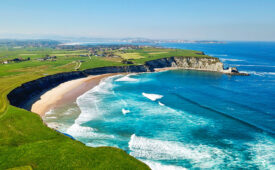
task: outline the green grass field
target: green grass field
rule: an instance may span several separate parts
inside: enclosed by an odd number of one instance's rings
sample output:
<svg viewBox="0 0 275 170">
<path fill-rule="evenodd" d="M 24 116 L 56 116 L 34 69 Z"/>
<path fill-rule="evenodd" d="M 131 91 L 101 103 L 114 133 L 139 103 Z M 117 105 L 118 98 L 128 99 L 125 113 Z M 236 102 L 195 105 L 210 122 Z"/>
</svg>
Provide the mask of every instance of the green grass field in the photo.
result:
<svg viewBox="0 0 275 170">
<path fill-rule="evenodd" d="M 122 57 L 124 59 L 132 59 L 135 65 L 136 64 L 143 64 L 147 61 L 163 58 L 168 57 L 174 56 L 175 57 L 209 57 L 211 56 L 203 55 L 202 54 L 202 53 L 198 51 L 191 50 L 173 49 L 155 48 L 149 47 L 148 48 L 129 50 L 125 50 L 124 53 L 120 52 L 117 52 L 116 55 L 118 55 Z"/>
<path fill-rule="evenodd" d="M 63 72 L 88 69 L 97 67 L 110 66 L 118 66 L 125 65 L 120 62 L 124 59 L 133 59 L 133 64 L 142 64 L 147 61 L 165 57 L 175 56 L 192 57 L 208 57 L 197 51 L 170 49 L 146 48 L 135 50 L 127 50 L 123 52 L 119 51 L 115 52 L 119 55 L 122 54 L 120 58 L 113 58 L 90 56 L 92 57 L 80 57 L 79 55 L 87 54 L 88 50 L 56 50 L 48 48 L 36 48 L 12 49 L 4 47 L 0 47 L 0 61 L 20 57 L 25 58 L 30 57 L 30 60 L 16 63 L 0 64 L 0 169 L 16 168 L 21 169 L 148 169 L 148 166 L 127 154 L 127 153 L 120 149 L 109 147 L 100 147 L 96 148 L 88 147 L 80 142 L 73 140 L 68 137 L 49 128 L 44 124 L 42 120 L 37 114 L 10 105 L 6 95 L 15 88 L 26 82 L 48 75 Z M 45 56 L 46 54 L 58 56 L 56 61 L 38 61 L 37 59 Z"/>
</svg>

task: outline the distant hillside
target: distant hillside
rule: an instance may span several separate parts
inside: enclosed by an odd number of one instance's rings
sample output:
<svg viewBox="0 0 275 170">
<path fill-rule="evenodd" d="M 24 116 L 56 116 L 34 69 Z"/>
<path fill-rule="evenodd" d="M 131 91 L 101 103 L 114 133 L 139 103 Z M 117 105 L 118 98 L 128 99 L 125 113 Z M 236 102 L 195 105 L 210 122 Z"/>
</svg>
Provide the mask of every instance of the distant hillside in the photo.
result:
<svg viewBox="0 0 275 170">
<path fill-rule="evenodd" d="M 36 47 L 54 47 L 61 43 L 61 42 L 54 40 L 39 39 L 35 40 L 23 40 L 7 39 L 0 39 L 0 46 L 15 47 L 19 48 L 22 47 L 31 47 L 29 46 Z"/>
</svg>

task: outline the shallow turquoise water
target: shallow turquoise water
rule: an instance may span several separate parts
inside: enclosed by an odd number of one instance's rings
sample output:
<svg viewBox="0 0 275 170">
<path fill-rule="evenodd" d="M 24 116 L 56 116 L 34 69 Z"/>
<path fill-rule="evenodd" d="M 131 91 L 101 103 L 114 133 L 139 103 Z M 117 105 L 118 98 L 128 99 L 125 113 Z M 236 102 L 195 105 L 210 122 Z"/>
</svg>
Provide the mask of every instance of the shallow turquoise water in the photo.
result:
<svg viewBox="0 0 275 170">
<path fill-rule="evenodd" d="M 266 52 L 275 48 L 252 44 L 254 51 L 259 51 L 258 55 L 252 55 L 244 49 L 250 48 L 251 44 L 233 44 L 213 47 L 208 45 L 192 46 L 196 50 L 202 50 L 209 54 L 220 56 L 227 65 L 239 65 L 241 70 L 252 73 L 249 77 L 223 75 L 218 73 L 182 70 L 178 70 L 155 73 L 148 73 L 116 76 L 105 79 L 97 86 L 78 98 L 76 103 L 60 107 L 47 113 L 44 119 L 48 125 L 68 134 L 90 146 L 113 146 L 121 148 L 133 156 L 145 162 L 153 169 L 172 169 L 183 168 L 194 169 L 198 168 L 225 169 L 237 168 L 254 169 L 273 169 L 275 162 L 275 142 L 274 138 L 275 128 L 274 124 L 275 96 L 275 75 L 273 54 Z M 171 47 L 190 48 L 181 44 L 167 44 Z"/>
</svg>

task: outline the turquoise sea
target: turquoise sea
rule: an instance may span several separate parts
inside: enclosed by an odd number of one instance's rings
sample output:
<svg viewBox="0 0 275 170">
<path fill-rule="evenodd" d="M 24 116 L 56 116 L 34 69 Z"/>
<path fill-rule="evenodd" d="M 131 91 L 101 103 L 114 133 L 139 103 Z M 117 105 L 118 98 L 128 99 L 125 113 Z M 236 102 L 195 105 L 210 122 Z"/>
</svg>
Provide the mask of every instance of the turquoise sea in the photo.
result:
<svg viewBox="0 0 275 170">
<path fill-rule="evenodd" d="M 99 85 L 79 97 L 75 103 L 65 105 L 48 112 L 44 118 L 45 122 L 50 126 L 70 135 L 89 146 L 111 146 L 121 148 L 131 155 L 146 163 L 153 169 L 275 169 L 275 43 L 251 42 L 229 42 L 224 44 L 157 44 L 166 47 L 199 50 L 213 56 L 218 57 L 228 66 L 236 66 L 241 71 L 250 73 L 250 76 L 230 76 L 212 72 L 177 70 L 154 73 L 149 73 L 122 75 L 115 76 L 104 79 Z"/>
</svg>

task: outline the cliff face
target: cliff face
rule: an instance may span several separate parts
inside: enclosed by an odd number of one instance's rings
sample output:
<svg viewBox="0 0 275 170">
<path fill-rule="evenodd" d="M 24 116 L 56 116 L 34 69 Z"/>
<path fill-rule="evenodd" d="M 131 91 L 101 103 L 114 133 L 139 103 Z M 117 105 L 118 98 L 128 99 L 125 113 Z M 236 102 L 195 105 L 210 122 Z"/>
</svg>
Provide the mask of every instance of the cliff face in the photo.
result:
<svg viewBox="0 0 275 170">
<path fill-rule="evenodd" d="M 145 72 L 149 71 L 147 67 L 143 65 L 139 65 L 135 66 L 131 66 L 109 67 L 103 67 L 85 70 L 83 71 L 79 71 L 60 73 L 40 78 L 23 84 L 19 87 L 16 88 L 7 95 L 11 105 L 26 109 L 26 110 L 30 110 L 32 105 L 35 101 L 39 100 L 40 96 L 47 91 L 59 85 L 60 84 L 73 79 L 82 78 L 91 75 L 95 75 L 109 73 L 132 72 Z"/>
<path fill-rule="evenodd" d="M 173 67 L 185 69 L 192 69 L 199 70 L 212 71 L 223 72 L 223 63 L 218 60 L 220 59 L 216 58 L 212 58 L 206 57 L 205 58 L 199 57 L 169 57 L 171 58 L 166 58 L 150 61 L 146 62 L 146 64 L 152 71 L 155 67 L 156 68 Z"/>
<path fill-rule="evenodd" d="M 33 103 L 38 100 L 43 93 L 50 89 L 55 87 L 64 82 L 75 79 L 85 77 L 89 75 L 95 75 L 107 73 L 133 72 L 153 72 L 155 68 L 173 67 L 185 69 L 194 69 L 199 70 L 214 71 L 223 72 L 227 74 L 223 69 L 223 65 L 218 58 L 200 57 L 201 58 L 195 57 L 170 57 L 168 58 L 159 59 L 146 62 L 145 65 L 118 66 L 116 67 L 103 67 L 90 69 L 82 71 L 78 71 L 61 73 L 40 78 L 36 80 L 25 83 L 11 91 L 7 96 L 10 102 L 10 104 L 28 110 L 30 110 Z"/>
<path fill-rule="evenodd" d="M 220 59 L 214 58 L 200 58 L 190 57 L 188 58 L 175 58 L 176 64 L 176 66 L 185 69 L 193 69 L 200 70 L 213 71 L 222 72 L 223 70 L 223 63 L 218 60 Z"/>
</svg>

